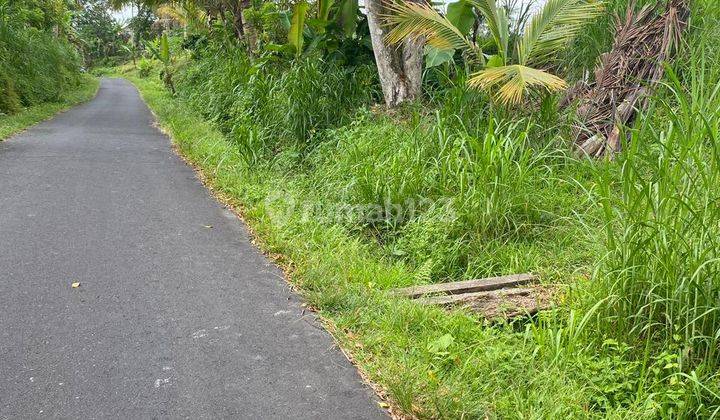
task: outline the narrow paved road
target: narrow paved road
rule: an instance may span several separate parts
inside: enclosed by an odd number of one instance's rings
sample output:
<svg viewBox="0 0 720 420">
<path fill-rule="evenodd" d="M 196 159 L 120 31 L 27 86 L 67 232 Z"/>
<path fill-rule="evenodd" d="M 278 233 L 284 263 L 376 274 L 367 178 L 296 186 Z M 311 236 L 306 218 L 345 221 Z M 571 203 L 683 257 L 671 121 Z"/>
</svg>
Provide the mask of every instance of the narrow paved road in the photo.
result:
<svg viewBox="0 0 720 420">
<path fill-rule="evenodd" d="M 245 226 L 211 197 L 188 166 L 172 152 L 168 139 L 152 126 L 154 120 L 133 86 L 122 79 L 105 79 L 96 98 L 0 144 L 0 418 L 380 418 L 385 417 L 351 365 L 334 346 L 330 336 L 306 314 L 276 268 L 250 243 Z"/>
</svg>

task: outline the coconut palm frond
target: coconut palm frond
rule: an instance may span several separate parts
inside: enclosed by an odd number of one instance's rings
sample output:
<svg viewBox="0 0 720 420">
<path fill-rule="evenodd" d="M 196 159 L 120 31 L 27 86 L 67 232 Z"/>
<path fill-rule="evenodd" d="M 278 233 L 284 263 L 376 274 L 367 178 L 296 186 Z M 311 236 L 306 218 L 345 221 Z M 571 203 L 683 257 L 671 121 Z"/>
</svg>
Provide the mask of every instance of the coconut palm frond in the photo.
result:
<svg viewBox="0 0 720 420">
<path fill-rule="evenodd" d="M 575 37 L 586 23 L 599 17 L 605 11 L 603 0 L 548 0 L 542 10 L 533 16 L 517 46 L 518 62 L 523 65 L 541 65 L 547 63 Z"/>
<path fill-rule="evenodd" d="M 165 19 L 171 19 L 176 21 L 182 25 L 187 25 L 187 17 L 183 10 L 178 6 L 169 4 L 165 4 L 160 6 L 155 10 L 155 14 L 160 18 Z"/>
<path fill-rule="evenodd" d="M 497 99 L 505 105 L 515 105 L 521 102 L 526 92 L 532 88 L 536 88 L 544 89 L 551 92 L 562 90 L 567 87 L 566 82 L 562 79 L 545 71 L 528 67 L 521 65 L 510 65 L 500 67 L 490 68 L 480 71 L 472 75 L 468 82 L 471 87 L 482 89 L 493 89 L 500 86 L 497 92 Z"/>
<path fill-rule="evenodd" d="M 449 21 L 428 4 L 402 1 L 397 3 L 388 3 L 387 8 L 392 12 L 384 17 L 385 21 L 391 28 L 386 38 L 389 43 L 394 44 L 399 43 L 408 38 L 412 39 L 425 38 L 428 44 L 439 49 L 469 49 L 475 51 L 477 47 Z"/>
<path fill-rule="evenodd" d="M 509 20 L 506 12 L 504 8 L 498 6 L 495 0 L 470 0 L 470 2 L 483 16 L 490 32 L 497 46 L 499 55 L 503 58 L 504 63 L 507 63 L 508 51 L 510 35 L 509 32 Z"/>
</svg>

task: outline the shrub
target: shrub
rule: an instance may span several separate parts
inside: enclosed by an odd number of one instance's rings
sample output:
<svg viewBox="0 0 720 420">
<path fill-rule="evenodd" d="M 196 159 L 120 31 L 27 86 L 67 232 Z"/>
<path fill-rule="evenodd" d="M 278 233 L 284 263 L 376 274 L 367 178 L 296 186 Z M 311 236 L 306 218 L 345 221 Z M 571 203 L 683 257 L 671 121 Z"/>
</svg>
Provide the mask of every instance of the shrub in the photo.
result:
<svg viewBox="0 0 720 420">
<path fill-rule="evenodd" d="M 13 81 L 6 75 L 2 69 L 0 69 L 0 113 L 8 114 L 12 114 L 20 111 L 21 107 L 20 99 L 15 89 Z"/>
<path fill-rule="evenodd" d="M 149 59 L 145 58 L 141 58 L 137 63 L 138 73 L 140 77 L 145 78 L 149 76 L 153 69 L 153 64 Z"/>
</svg>

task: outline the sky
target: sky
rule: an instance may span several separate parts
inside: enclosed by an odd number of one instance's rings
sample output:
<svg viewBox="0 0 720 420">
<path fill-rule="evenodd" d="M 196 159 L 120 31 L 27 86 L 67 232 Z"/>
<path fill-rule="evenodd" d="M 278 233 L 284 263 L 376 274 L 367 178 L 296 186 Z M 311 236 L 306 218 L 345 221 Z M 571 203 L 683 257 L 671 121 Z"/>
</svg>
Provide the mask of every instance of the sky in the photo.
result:
<svg viewBox="0 0 720 420">
<path fill-rule="evenodd" d="M 112 11 L 112 14 L 116 21 L 120 23 L 122 23 L 130 19 L 133 15 L 132 11 L 130 6 L 126 6 L 121 9 L 122 10 L 116 11 Z"/>
</svg>

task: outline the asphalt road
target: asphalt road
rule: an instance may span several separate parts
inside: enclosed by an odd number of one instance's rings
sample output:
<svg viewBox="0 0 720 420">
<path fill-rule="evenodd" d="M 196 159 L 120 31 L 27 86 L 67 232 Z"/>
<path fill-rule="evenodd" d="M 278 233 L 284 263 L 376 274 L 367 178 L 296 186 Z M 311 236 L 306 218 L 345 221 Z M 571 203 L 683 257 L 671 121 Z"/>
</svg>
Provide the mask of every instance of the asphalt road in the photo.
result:
<svg viewBox="0 0 720 420">
<path fill-rule="evenodd" d="M 191 169 L 172 152 L 169 139 L 154 127 L 151 114 L 130 82 L 119 79 L 105 79 L 96 98 L 0 144 L 0 418 L 60 417 L 65 418 L 384 418 L 373 395 L 311 314 L 302 314 L 301 301 L 288 289 L 281 272 L 252 245 L 244 225 L 209 194 Z"/>
</svg>

